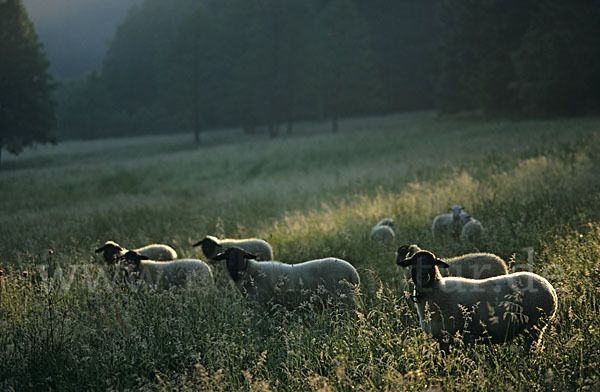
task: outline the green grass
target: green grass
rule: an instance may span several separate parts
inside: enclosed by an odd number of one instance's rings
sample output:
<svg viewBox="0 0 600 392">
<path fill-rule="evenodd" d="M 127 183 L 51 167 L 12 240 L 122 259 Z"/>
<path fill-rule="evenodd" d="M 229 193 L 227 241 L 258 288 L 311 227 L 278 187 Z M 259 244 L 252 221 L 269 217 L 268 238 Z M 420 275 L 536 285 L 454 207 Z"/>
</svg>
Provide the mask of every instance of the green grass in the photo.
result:
<svg viewBox="0 0 600 392">
<path fill-rule="evenodd" d="M 0 174 L 0 268 L 6 272 L 0 280 L 0 385 L 1 389 L 32 390 L 138 389 L 147 390 L 436 390 L 599 390 L 600 378 L 600 118 L 544 121 L 500 122 L 469 118 L 439 118 L 427 112 L 385 117 L 345 120 L 338 135 L 327 132 L 328 124 L 302 124 L 293 135 L 272 139 L 245 135 L 237 130 L 203 134 L 200 147 L 193 147 L 191 135 L 67 143 L 6 157 Z M 444 357 L 435 342 L 418 328 L 417 318 L 395 267 L 395 246 L 414 242 L 444 258 L 476 250 L 493 252 L 508 260 L 513 269 L 529 269 L 548 277 L 559 294 L 559 313 L 544 337 L 545 350 L 540 355 L 524 356 L 518 342 L 503 345 L 454 348 Z M 292 263 L 327 256 L 343 257 L 357 267 L 361 276 L 361 306 L 353 313 L 272 310 L 268 315 L 242 299 L 221 268 L 216 270 L 216 288 L 137 293 L 108 281 L 101 261 L 92 251 L 109 239 L 131 248 L 153 242 L 170 243 L 184 257 L 201 257 L 190 245 L 207 234 L 236 237 L 257 236 L 273 244 L 276 259 Z M 459 203 L 487 226 L 485 236 L 475 243 L 434 242 L 429 229 L 434 216 Z M 388 249 L 369 242 L 369 229 L 383 217 L 392 217 L 398 227 L 396 244 Z M 49 265 L 50 277 L 59 269 L 68 285 L 45 291 L 39 265 Z M 24 268 L 33 273 L 26 279 L 19 275 Z"/>
</svg>

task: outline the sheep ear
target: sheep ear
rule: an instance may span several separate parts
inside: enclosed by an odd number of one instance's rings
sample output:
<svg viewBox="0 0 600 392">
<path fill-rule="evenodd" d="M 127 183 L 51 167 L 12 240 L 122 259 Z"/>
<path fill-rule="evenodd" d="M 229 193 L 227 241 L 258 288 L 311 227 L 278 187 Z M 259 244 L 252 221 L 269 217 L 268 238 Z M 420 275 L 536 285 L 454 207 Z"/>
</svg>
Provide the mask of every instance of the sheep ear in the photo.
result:
<svg viewBox="0 0 600 392">
<path fill-rule="evenodd" d="M 203 242 L 205 240 L 202 240 L 192 245 L 194 247 L 200 246 Z"/>
<path fill-rule="evenodd" d="M 213 257 L 213 260 L 218 261 L 225 260 L 225 252 L 221 252 L 223 253 L 220 253 Z"/>
<path fill-rule="evenodd" d="M 413 257 L 406 259 L 402 260 L 398 260 L 397 258 L 397 265 L 403 267 L 407 267 L 411 265 L 412 265 L 414 256 Z"/>
<path fill-rule="evenodd" d="M 435 265 L 444 268 L 449 268 L 449 265 L 441 260 L 442 259 L 436 258 L 435 261 Z"/>
</svg>

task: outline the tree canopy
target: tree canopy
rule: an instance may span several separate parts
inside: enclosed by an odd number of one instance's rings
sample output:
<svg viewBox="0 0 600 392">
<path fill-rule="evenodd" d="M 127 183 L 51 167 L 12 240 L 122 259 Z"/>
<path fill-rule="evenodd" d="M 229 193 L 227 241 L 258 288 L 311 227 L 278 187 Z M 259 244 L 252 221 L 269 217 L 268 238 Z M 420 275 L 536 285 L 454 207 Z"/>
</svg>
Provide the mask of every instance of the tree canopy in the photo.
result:
<svg viewBox="0 0 600 392">
<path fill-rule="evenodd" d="M 201 129 L 240 126 L 248 132 L 267 132 L 274 137 L 284 124 L 291 133 L 294 121 L 330 119 L 335 131 L 340 117 L 430 109 L 445 113 L 476 110 L 492 116 L 521 116 L 576 115 L 600 112 L 600 23 L 600 2 L 591 0 L 379 0 L 375 2 L 363 0 L 145 0 L 131 10 L 113 37 L 101 70 L 79 82 L 65 85 L 60 94 L 60 124 L 63 135 L 84 137 L 163 132 L 167 130 L 193 129 L 197 140 Z M 81 117 L 89 112 L 93 119 Z"/>
<path fill-rule="evenodd" d="M 53 90 L 55 86 L 53 79 L 48 71 L 49 65 L 35 31 L 21 0 L 1 0 L 0 5 L 0 52 L 2 56 L 0 63 L 0 154 L 3 148 L 18 155 L 25 147 L 38 143 L 46 143 L 54 140 L 50 132 L 55 124 L 55 106 L 51 96 Z"/>
</svg>

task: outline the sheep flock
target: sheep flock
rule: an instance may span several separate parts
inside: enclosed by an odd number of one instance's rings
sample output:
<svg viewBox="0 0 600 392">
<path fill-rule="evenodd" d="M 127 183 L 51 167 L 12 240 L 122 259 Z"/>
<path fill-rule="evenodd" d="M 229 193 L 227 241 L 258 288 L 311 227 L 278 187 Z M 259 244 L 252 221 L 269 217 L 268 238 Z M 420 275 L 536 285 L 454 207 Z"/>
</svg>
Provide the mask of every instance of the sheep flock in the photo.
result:
<svg viewBox="0 0 600 392">
<path fill-rule="evenodd" d="M 395 261 L 405 294 L 413 303 L 422 330 L 436 340 L 445 352 L 451 344 L 485 343 L 490 344 L 504 343 L 522 335 L 525 347 L 535 351 L 541 349 L 544 330 L 555 316 L 558 302 L 556 291 L 544 277 L 528 272 L 509 273 L 506 261 L 492 253 L 478 252 L 442 259 L 412 243 L 399 246 L 395 254 Z M 200 259 L 180 258 L 171 246 L 163 244 L 153 244 L 129 250 L 109 240 L 94 251 L 101 254 L 107 267 L 121 271 L 129 279 L 133 279 L 153 290 L 170 290 L 188 285 L 215 287 L 223 284 L 213 278 L 213 270 L 221 264 L 227 272 L 228 278 L 248 301 L 270 310 L 276 304 L 293 311 L 309 304 L 310 309 L 329 307 L 345 310 L 361 306 L 356 296 L 360 289 L 360 275 L 351 262 L 324 254 L 323 258 L 296 263 L 275 260 L 272 246 L 265 240 L 256 238 L 222 239 L 208 235 L 191 246 L 199 248 L 208 263 Z M 450 213 L 438 215 L 433 219 L 431 232 L 433 241 L 475 242 L 484 234 L 483 225 L 458 205 L 449 208 Z M 369 230 L 373 246 L 393 246 L 400 231 L 391 218 L 384 218 Z"/>
</svg>

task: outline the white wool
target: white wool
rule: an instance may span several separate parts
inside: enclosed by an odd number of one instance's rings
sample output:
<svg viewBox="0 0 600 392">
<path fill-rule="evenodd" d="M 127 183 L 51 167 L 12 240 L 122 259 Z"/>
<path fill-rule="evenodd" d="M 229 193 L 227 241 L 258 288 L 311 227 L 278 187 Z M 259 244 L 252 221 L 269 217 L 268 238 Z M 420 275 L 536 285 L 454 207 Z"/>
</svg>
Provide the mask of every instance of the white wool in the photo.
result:
<svg viewBox="0 0 600 392">
<path fill-rule="evenodd" d="M 230 248 L 218 258 L 226 260 L 229 273 L 244 296 L 254 299 L 263 304 L 275 303 L 283 305 L 289 308 L 293 308 L 305 301 L 313 300 L 317 298 L 324 303 L 329 300 L 353 303 L 353 296 L 354 288 L 360 284 L 360 278 L 355 268 L 349 262 L 335 258 L 327 258 L 308 261 L 297 264 L 288 264 L 275 261 L 258 262 L 240 248 Z"/>
<path fill-rule="evenodd" d="M 257 260 L 273 260 L 273 250 L 270 244 L 266 241 L 258 238 L 238 239 L 219 239 L 213 236 L 206 236 L 204 239 L 194 245 L 195 246 L 201 245 L 203 252 L 208 259 L 213 259 L 218 254 L 223 252 L 227 249 L 233 247 L 237 247 L 257 256 Z"/>
<path fill-rule="evenodd" d="M 442 277 L 438 268 L 443 262 L 427 251 L 420 251 L 411 258 L 404 261 L 404 265 L 410 266 L 412 278 L 415 288 L 415 306 L 419 315 L 420 325 L 423 330 L 437 339 L 445 346 L 444 336 L 460 336 L 464 342 L 484 342 L 499 343 L 507 341 L 520 334 L 525 334 L 527 344 L 531 344 L 533 348 L 539 348 L 544 330 L 549 322 L 555 315 L 557 307 L 557 298 L 555 290 L 545 278 L 529 272 L 522 272 L 479 280 L 456 277 Z"/>
<path fill-rule="evenodd" d="M 372 240 L 379 242 L 383 244 L 390 244 L 394 240 L 396 228 L 392 219 L 388 218 L 384 218 L 373 227 L 370 234 Z"/>
<path fill-rule="evenodd" d="M 160 262 L 152 260 L 147 260 L 145 256 L 133 251 L 130 251 L 125 254 L 123 263 L 132 266 L 137 278 L 145 282 L 150 285 L 165 289 L 176 286 L 182 286 L 189 282 L 193 282 L 204 285 L 209 285 L 213 284 L 213 275 L 211 269 L 204 261 L 196 259 L 181 259 L 164 262 Z"/>
</svg>

